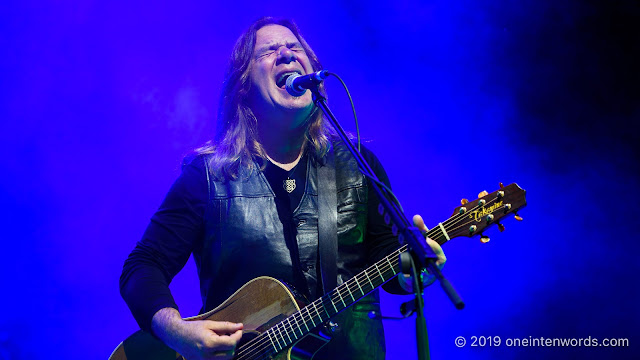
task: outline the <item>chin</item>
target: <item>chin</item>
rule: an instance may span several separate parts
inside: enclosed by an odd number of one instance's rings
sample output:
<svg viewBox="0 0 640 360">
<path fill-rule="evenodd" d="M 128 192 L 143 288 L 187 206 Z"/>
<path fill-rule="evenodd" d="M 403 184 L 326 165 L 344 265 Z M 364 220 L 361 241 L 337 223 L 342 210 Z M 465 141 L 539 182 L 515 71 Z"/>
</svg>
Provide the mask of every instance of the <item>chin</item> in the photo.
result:
<svg viewBox="0 0 640 360">
<path fill-rule="evenodd" d="M 314 104 L 312 100 L 311 95 L 305 94 L 304 96 L 297 98 L 291 98 L 283 100 L 283 108 L 294 111 L 303 109 L 312 108 Z"/>
</svg>

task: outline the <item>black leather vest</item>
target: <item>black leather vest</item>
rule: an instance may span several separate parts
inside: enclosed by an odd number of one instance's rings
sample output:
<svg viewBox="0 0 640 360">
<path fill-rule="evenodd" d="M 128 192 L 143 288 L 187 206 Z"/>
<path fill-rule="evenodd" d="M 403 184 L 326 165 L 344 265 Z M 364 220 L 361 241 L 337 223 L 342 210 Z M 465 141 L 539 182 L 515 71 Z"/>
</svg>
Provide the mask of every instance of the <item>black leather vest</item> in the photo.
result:
<svg viewBox="0 0 640 360">
<path fill-rule="evenodd" d="M 298 290 L 314 299 L 321 294 L 317 294 L 318 224 L 317 199 L 317 163 L 311 159 L 308 163 L 306 184 L 300 204 L 293 212 L 293 230 L 287 229 L 279 218 L 274 193 L 262 172 L 258 170 L 241 172 L 236 180 L 221 182 L 209 177 L 209 201 L 206 211 L 206 233 L 202 248 L 194 251 L 194 257 L 198 268 L 204 311 L 208 311 L 222 302 L 248 281 L 259 276 L 270 276 L 291 284 L 300 284 L 301 277 L 292 261 L 292 254 L 298 254 L 300 267 L 308 288 Z M 367 182 L 359 170 L 355 160 L 342 143 L 334 143 L 338 210 L 338 285 L 365 269 L 368 265 L 367 250 L 363 241 L 367 222 Z M 372 310 L 380 312 L 377 290 L 337 316 L 340 329 L 330 344 L 323 350 L 328 358 L 337 354 L 331 354 L 331 348 L 341 346 L 338 358 L 357 358 L 376 359 L 384 357 L 384 337 L 380 320 L 370 320 L 366 314 Z M 294 231 L 288 236 L 297 239 L 297 250 L 286 242 L 287 231 Z M 353 347 L 353 353 L 346 350 L 344 346 Z"/>
</svg>

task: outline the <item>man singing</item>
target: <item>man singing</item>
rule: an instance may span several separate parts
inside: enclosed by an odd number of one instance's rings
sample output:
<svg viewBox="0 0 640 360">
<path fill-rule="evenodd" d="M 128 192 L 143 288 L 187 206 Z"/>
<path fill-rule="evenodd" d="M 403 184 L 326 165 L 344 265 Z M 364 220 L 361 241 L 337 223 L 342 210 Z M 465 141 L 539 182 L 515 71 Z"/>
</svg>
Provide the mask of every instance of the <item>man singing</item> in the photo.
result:
<svg viewBox="0 0 640 360">
<path fill-rule="evenodd" d="M 214 309 L 244 284 L 258 276 L 269 276 L 284 281 L 311 300 L 323 296 L 318 259 L 318 194 L 323 188 L 318 181 L 318 168 L 327 165 L 326 156 L 334 156 L 337 199 L 337 284 L 341 284 L 400 246 L 377 211 L 379 202 L 367 179 L 359 172 L 356 161 L 337 137 L 319 109 L 314 105 L 310 91 L 299 97 L 289 95 L 284 86 L 289 76 L 321 70 L 320 62 L 292 21 L 263 18 L 251 25 L 235 44 L 223 86 L 215 138 L 197 151 L 197 155 L 186 161 L 183 170 L 152 219 L 141 240 L 125 262 L 120 284 L 121 292 L 139 325 L 188 359 L 231 359 L 243 329 L 243 324 L 205 320 L 183 321 L 168 287 L 170 281 L 182 268 L 192 252 L 198 268 L 204 312 Z M 376 290 L 334 318 L 338 326 L 331 342 L 317 353 L 313 359 L 384 359 L 385 345 L 381 320 L 368 318 L 369 311 L 379 312 L 379 294 Z M 381 181 L 388 185 L 388 178 L 376 157 L 363 147 L 362 154 Z M 439 245 L 428 238 L 429 244 L 438 256 L 438 264 L 443 265 L 446 259 Z M 402 292 L 395 280 L 384 286 L 389 292 Z M 417 225 L 424 228 L 422 220 L 418 218 Z"/>
</svg>

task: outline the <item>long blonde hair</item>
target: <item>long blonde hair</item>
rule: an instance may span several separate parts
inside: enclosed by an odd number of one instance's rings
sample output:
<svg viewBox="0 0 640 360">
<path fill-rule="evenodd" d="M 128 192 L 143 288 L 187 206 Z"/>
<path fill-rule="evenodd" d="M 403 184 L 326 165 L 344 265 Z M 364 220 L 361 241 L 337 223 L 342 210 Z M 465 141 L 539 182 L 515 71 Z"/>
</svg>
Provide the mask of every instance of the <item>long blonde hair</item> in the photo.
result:
<svg viewBox="0 0 640 360">
<path fill-rule="evenodd" d="M 241 169 L 256 170 L 256 159 L 263 164 L 268 160 L 266 154 L 259 140 L 257 130 L 257 120 L 253 112 L 247 103 L 247 97 L 251 84 L 249 77 L 257 31 L 267 25 L 276 24 L 289 28 L 300 42 L 310 61 L 313 71 L 320 71 L 322 67 L 317 57 L 300 33 L 295 23 L 291 20 L 268 17 L 263 17 L 252 24 L 239 38 L 235 44 L 225 76 L 218 110 L 216 133 L 215 138 L 196 150 L 197 154 L 212 154 L 209 158 L 209 167 L 215 177 L 225 179 L 237 179 Z M 310 155 L 318 161 L 328 152 L 330 139 L 335 136 L 334 130 L 324 118 L 320 109 L 315 107 L 310 117 L 305 136 Z M 320 91 L 326 98 L 326 89 L 320 84 Z"/>
</svg>

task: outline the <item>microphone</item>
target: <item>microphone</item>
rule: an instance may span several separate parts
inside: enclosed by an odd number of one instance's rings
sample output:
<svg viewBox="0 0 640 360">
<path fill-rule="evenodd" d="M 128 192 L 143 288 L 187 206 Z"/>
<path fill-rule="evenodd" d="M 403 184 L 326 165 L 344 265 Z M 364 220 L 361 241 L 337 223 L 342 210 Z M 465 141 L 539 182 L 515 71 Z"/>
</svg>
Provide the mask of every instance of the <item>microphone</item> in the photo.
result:
<svg viewBox="0 0 640 360">
<path fill-rule="evenodd" d="M 287 78 L 286 83 L 286 89 L 289 94 L 296 97 L 302 96 L 309 89 L 317 87 L 328 75 L 328 70 L 322 70 L 306 75 L 292 75 Z"/>
</svg>

